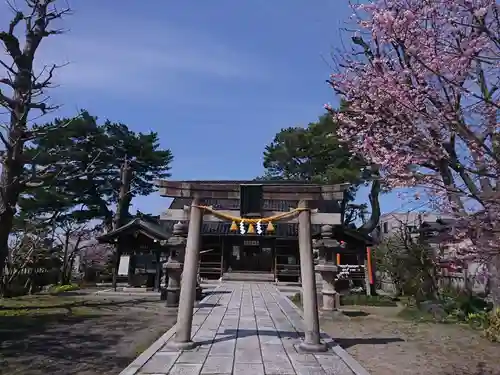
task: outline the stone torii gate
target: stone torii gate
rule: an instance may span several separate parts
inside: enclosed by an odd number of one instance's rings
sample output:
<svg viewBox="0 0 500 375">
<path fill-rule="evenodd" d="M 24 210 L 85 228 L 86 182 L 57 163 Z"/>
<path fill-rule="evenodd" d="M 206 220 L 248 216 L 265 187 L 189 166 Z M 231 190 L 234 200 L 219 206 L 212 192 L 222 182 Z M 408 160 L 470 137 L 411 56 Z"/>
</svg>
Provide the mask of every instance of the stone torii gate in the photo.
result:
<svg viewBox="0 0 500 375">
<path fill-rule="evenodd" d="M 232 181 L 225 182 L 205 181 L 163 181 L 157 181 L 162 196 L 171 197 L 192 198 L 189 214 L 188 232 L 184 263 L 175 337 L 171 346 L 179 350 L 187 350 L 195 347 L 196 343 L 192 341 L 192 325 L 199 258 L 201 243 L 201 231 L 203 220 L 204 210 L 201 205 L 203 199 L 240 199 L 240 185 L 249 184 L 248 180 L 244 182 Z M 320 331 L 311 232 L 311 211 L 307 202 L 314 200 L 342 200 L 345 185 L 319 185 L 303 183 L 287 184 L 255 182 L 255 185 L 262 185 L 263 199 L 286 200 L 299 201 L 298 209 L 302 209 L 298 212 L 300 268 L 303 296 L 303 305 L 305 328 L 305 337 L 299 348 L 306 352 L 317 352 L 326 351 L 326 345 L 320 340 Z"/>
</svg>

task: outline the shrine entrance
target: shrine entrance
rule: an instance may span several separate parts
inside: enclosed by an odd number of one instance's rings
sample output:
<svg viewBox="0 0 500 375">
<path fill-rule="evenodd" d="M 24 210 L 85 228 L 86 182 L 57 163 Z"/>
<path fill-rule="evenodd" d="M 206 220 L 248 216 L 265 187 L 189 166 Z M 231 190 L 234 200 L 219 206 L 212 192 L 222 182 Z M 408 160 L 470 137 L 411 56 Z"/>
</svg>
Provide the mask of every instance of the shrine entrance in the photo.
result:
<svg viewBox="0 0 500 375">
<path fill-rule="evenodd" d="M 243 272 L 270 273 L 274 272 L 274 249 L 272 241 L 263 239 L 239 237 L 235 237 L 235 239 L 227 249 L 225 256 L 227 259 L 226 272 Z"/>
<path fill-rule="evenodd" d="M 182 283 L 179 294 L 179 302 L 175 335 L 169 346 L 178 351 L 193 349 L 197 344 L 192 340 L 193 314 L 196 288 L 200 266 L 200 256 L 202 244 L 202 232 L 204 216 L 210 216 L 211 220 L 230 222 L 230 232 L 246 241 L 247 235 L 262 235 L 275 232 L 274 221 L 295 221 L 298 225 L 298 236 L 304 322 L 304 339 L 297 347 L 304 352 L 322 352 L 328 349 L 327 345 L 321 341 L 313 255 L 311 227 L 315 220 L 323 224 L 338 224 L 339 216 L 321 213 L 309 206 L 311 201 L 324 200 L 343 199 L 344 186 L 305 184 L 286 185 L 270 183 L 264 184 L 243 184 L 236 181 L 217 184 L 207 181 L 158 181 L 161 195 L 172 197 L 192 197 L 192 204 L 179 212 L 178 220 L 184 220 L 188 217 L 188 230 L 182 269 Z M 243 243 L 239 256 L 241 265 L 243 260 L 252 260 L 257 267 L 272 266 L 266 259 L 272 258 L 261 254 L 266 252 L 251 250 L 252 245 Z M 204 204 L 203 199 L 215 198 L 226 199 L 240 199 L 240 212 L 226 211 Z M 295 200 L 298 205 L 289 211 L 277 211 L 273 208 L 265 210 L 262 203 L 267 199 Z"/>
</svg>

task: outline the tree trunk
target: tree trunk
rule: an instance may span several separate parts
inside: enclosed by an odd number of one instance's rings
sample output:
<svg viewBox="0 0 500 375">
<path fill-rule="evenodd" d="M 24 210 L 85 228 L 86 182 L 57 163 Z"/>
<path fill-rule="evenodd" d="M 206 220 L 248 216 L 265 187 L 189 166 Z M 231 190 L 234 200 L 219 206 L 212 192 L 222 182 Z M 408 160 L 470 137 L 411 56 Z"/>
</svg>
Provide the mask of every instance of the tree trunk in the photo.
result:
<svg viewBox="0 0 500 375">
<path fill-rule="evenodd" d="M 67 284 L 70 284 L 72 280 L 73 273 L 74 267 L 75 258 L 76 257 L 72 256 L 68 264 L 69 264 L 69 266 L 67 274 Z"/>
<path fill-rule="evenodd" d="M 28 294 L 30 295 L 34 294 L 35 291 L 36 293 L 36 269 L 34 266 L 31 270 L 29 277 L 30 281 L 30 285 Z"/>
<path fill-rule="evenodd" d="M 114 230 L 124 225 L 124 220 L 127 217 L 132 197 L 130 193 L 130 186 L 132 178 L 132 169 L 127 159 L 125 159 L 121 167 L 121 182 L 116 212 L 113 219 L 113 230 Z M 120 237 L 119 236 L 115 249 L 115 257 L 114 261 L 112 286 L 115 291 L 117 287 L 117 281 L 118 271 L 122 249 L 124 245 Z"/>
<path fill-rule="evenodd" d="M 63 256 L 62 272 L 61 283 L 63 285 L 67 283 L 68 263 L 69 242 L 70 240 L 70 233 L 65 233 L 64 253 Z"/>
<path fill-rule="evenodd" d="M 128 160 L 126 158 L 121 167 L 121 181 L 119 195 L 118 199 L 116 212 L 113 219 L 113 231 L 125 224 L 124 221 L 127 218 L 132 197 L 130 193 L 130 186 L 132 178 L 132 169 Z"/>
<path fill-rule="evenodd" d="M 489 281 L 490 293 L 494 306 L 500 308 L 500 255 L 495 255 L 490 264 L 489 277 Z"/>
<path fill-rule="evenodd" d="M 371 213 L 370 217 L 357 231 L 364 234 L 371 234 L 375 230 L 379 223 L 381 212 L 379 200 L 379 197 L 381 189 L 381 184 L 379 178 L 378 170 L 374 174 L 374 178 L 372 182 L 371 189 L 369 195 L 369 199 L 371 207 Z"/>
<path fill-rule="evenodd" d="M 113 268 L 112 283 L 112 287 L 115 292 L 117 289 L 117 280 L 119 265 L 120 263 L 121 253 L 119 245 L 118 244 L 115 250 L 115 255 L 113 261 Z"/>
<path fill-rule="evenodd" d="M 12 227 L 14 214 L 11 210 L 5 210 L 0 216 L 0 299 L 4 295 L 7 285 L 6 286 L 5 272 L 9 250 L 8 242 L 10 233 Z"/>
</svg>

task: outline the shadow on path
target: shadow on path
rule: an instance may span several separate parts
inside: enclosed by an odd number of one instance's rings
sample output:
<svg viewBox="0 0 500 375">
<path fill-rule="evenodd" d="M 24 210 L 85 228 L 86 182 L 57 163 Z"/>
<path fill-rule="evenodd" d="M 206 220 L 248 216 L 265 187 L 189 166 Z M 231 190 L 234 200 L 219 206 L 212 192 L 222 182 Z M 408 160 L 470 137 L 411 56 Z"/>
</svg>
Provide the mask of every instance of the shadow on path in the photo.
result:
<svg viewBox="0 0 500 375">
<path fill-rule="evenodd" d="M 345 310 L 347 311 L 342 311 L 342 314 L 349 317 L 365 317 L 370 315 L 370 313 L 364 311 L 358 310 Z"/>
<path fill-rule="evenodd" d="M 222 294 L 228 294 L 232 293 L 232 291 L 222 290 L 215 290 L 208 292 L 204 292 L 204 296 Z"/>
<path fill-rule="evenodd" d="M 195 308 L 212 308 L 220 306 L 222 306 L 221 304 L 217 303 L 197 303 L 199 304 L 195 304 Z"/>
<path fill-rule="evenodd" d="M 304 335 L 302 332 L 292 331 L 259 330 L 255 329 L 227 329 L 222 332 L 217 334 L 216 338 L 212 340 L 206 340 L 197 342 L 200 345 L 205 345 L 214 344 L 220 342 L 229 341 L 238 338 L 253 336 L 264 336 L 285 339 L 303 339 Z M 405 340 L 398 338 L 360 338 L 338 339 L 333 339 L 334 342 L 331 342 L 331 338 L 327 333 L 322 333 L 321 338 L 328 341 L 329 346 L 339 345 L 345 349 L 355 345 L 372 344 L 381 345 L 396 342 L 404 342 Z"/>
<path fill-rule="evenodd" d="M 336 343 L 338 343 L 342 348 L 346 349 L 356 345 L 382 345 L 399 342 L 406 342 L 402 339 L 397 337 L 391 337 L 393 338 L 387 337 L 389 338 L 344 338 L 334 339 Z"/>
</svg>

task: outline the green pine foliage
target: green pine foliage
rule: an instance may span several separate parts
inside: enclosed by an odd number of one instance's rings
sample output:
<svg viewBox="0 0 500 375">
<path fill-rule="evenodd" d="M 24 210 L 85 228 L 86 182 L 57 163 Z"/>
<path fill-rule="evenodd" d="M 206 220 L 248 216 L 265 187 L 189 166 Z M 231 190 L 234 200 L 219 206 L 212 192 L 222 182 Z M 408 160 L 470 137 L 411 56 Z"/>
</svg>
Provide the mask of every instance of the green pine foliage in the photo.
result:
<svg viewBox="0 0 500 375">
<path fill-rule="evenodd" d="M 128 202 L 128 207 L 133 197 L 149 195 L 155 190 L 154 180 L 170 177 L 170 165 L 173 159 L 171 150 L 161 148 L 158 134 L 154 132 L 145 133 L 132 131 L 125 124 L 106 121 L 99 123 L 97 118 L 83 111 L 80 116 L 73 119 L 57 119 L 50 123 L 37 126 L 36 131 L 45 131 L 45 136 L 38 138 L 30 144 L 25 153 L 27 160 L 34 160 L 26 169 L 24 173 L 31 173 L 35 169 L 40 176 L 40 186 L 32 188 L 22 195 L 19 204 L 20 210 L 18 218 L 24 218 L 56 215 L 61 220 L 68 215 L 81 222 L 93 219 L 102 219 L 108 226 L 111 222 L 113 213 L 111 206 L 117 203 L 121 183 L 120 168 L 125 159 L 129 160 L 133 173 L 133 177 Z"/>
<path fill-rule="evenodd" d="M 324 184 L 339 184 L 346 183 L 350 184 L 341 207 L 344 225 L 352 226 L 354 222 L 363 222 L 362 229 L 364 233 L 370 233 L 377 225 L 380 214 L 378 199 L 381 188 L 378 178 L 378 170 L 369 165 L 362 157 L 353 154 L 349 149 L 349 145 L 341 140 L 337 134 L 340 125 L 328 113 L 318 118 L 317 122 L 309 123 L 307 127 L 291 127 L 280 130 L 275 136 L 272 142 L 265 147 L 263 165 L 265 169 L 265 174 L 255 180 L 285 180 L 306 181 Z M 370 201 L 371 215 L 368 215 L 368 204 L 357 205 L 352 203 L 358 188 L 363 184 L 371 184 Z M 342 103 L 339 110 L 345 110 L 345 103 Z"/>
<path fill-rule="evenodd" d="M 346 144 L 341 142 L 337 135 L 338 124 L 332 120 L 332 116 L 327 114 L 320 117 L 317 122 L 311 123 L 306 127 L 289 127 L 278 132 L 272 142 L 266 146 L 264 153 L 264 166 L 267 177 L 291 180 L 299 180 L 330 184 L 350 182 L 355 184 L 360 183 L 363 177 L 363 168 L 367 163 L 351 154 Z"/>
</svg>

